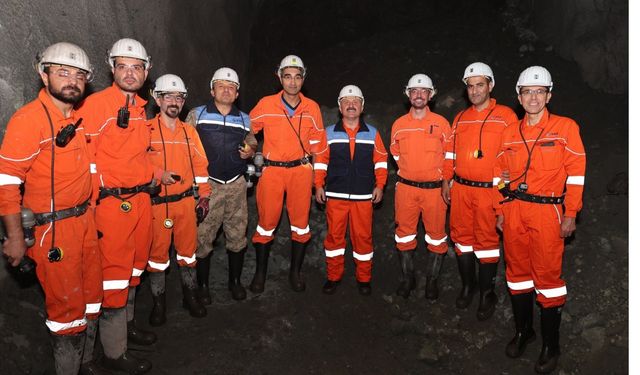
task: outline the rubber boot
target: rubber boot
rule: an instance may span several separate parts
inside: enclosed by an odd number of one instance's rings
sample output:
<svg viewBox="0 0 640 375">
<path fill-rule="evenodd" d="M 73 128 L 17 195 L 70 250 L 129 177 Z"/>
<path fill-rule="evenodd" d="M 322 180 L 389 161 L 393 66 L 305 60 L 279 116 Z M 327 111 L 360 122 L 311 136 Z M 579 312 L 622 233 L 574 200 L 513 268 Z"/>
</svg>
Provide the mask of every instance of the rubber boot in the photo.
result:
<svg viewBox="0 0 640 375">
<path fill-rule="evenodd" d="M 466 252 L 456 257 L 459 271 L 462 283 L 462 288 L 456 300 L 456 308 L 463 309 L 467 308 L 472 301 L 474 295 L 477 290 L 476 285 L 476 255 L 472 252 Z"/>
<path fill-rule="evenodd" d="M 290 266 L 289 279 L 290 285 L 293 291 L 297 292 L 301 292 L 305 290 L 306 285 L 304 280 L 300 274 L 302 266 L 304 259 L 306 248 L 306 243 L 296 242 L 298 241 L 292 241 L 291 246 L 291 262 Z"/>
<path fill-rule="evenodd" d="M 476 316 L 479 321 L 484 321 L 488 319 L 493 315 L 498 298 L 495 292 L 495 281 L 498 263 L 487 263 L 485 264 L 481 263 L 479 267 L 479 277 L 480 295 L 478 308 Z"/>
<path fill-rule="evenodd" d="M 363 282 L 359 281 L 357 282 L 358 286 L 358 290 L 360 295 L 367 296 L 371 295 L 372 291 L 371 284 L 370 282 Z"/>
<path fill-rule="evenodd" d="M 553 307 L 551 308 L 542 308 L 540 312 L 541 322 L 541 330 L 543 341 L 542 349 L 534 368 L 537 373 L 546 374 L 550 373 L 556 368 L 560 354 L 559 341 L 559 329 L 561 321 L 561 307 Z"/>
<path fill-rule="evenodd" d="M 516 334 L 508 344 L 505 351 L 507 356 L 513 358 L 519 358 L 524 352 L 527 345 L 535 340 L 536 335 L 533 329 L 533 310 L 534 292 L 529 292 L 523 294 L 511 295 L 511 299 L 516 329 Z"/>
<path fill-rule="evenodd" d="M 135 315 L 135 305 L 136 287 L 130 287 L 128 297 L 126 309 L 127 323 L 127 337 L 130 343 L 141 345 L 152 345 L 157 339 L 155 333 L 138 328 L 134 317 Z"/>
<path fill-rule="evenodd" d="M 80 369 L 85 340 L 85 332 L 73 335 L 59 335 L 51 333 L 50 336 L 52 345 L 55 364 L 56 375 L 77 374 Z"/>
<path fill-rule="evenodd" d="M 229 276 L 228 289 L 230 290 L 232 298 L 237 301 L 246 299 L 246 292 L 245 288 L 241 285 L 241 277 L 246 249 L 246 248 L 238 252 L 234 252 L 227 250 L 228 258 Z"/>
<path fill-rule="evenodd" d="M 260 243 L 253 243 L 256 253 L 256 268 L 254 276 L 249 288 L 253 293 L 262 293 L 264 290 L 267 272 L 268 260 L 271 246 L 273 241 L 264 244 Z"/>
<path fill-rule="evenodd" d="M 187 309 L 192 317 L 201 318 L 207 315 L 207 310 L 196 296 L 197 282 L 196 269 L 185 266 L 184 267 L 180 267 L 183 293 L 183 307 Z"/>
<path fill-rule="evenodd" d="M 210 254 L 202 258 L 197 258 L 196 266 L 197 282 L 197 296 L 203 305 L 210 305 L 212 301 L 209 288 L 210 262 L 211 254 Z"/>
<path fill-rule="evenodd" d="M 95 346 L 95 340 L 97 336 L 98 319 L 87 319 L 87 326 L 85 332 L 85 336 L 84 349 L 82 357 L 82 361 L 79 374 L 82 375 L 98 375 L 107 374 L 107 372 L 101 368 L 93 358 L 93 354 Z"/>
<path fill-rule="evenodd" d="M 323 286 L 322 291 L 325 294 L 331 295 L 335 293 L 340 282 L 340 280 L 336 281 L 329 280 L 327 279 Z"/>
<path fill-rule="evenodd" d="M 428 258 L 427 279 L 425 291 L 425 297 L 430 300 L 436 300 L 439 294 L 438 285 L 437 281 L 439 276 L 440 271 L 444 258 L 445 254 L 439 254 L 428 251 Z"/>
<path fill-rule="evenodd" d="M 415 248 L 410 250 L 402 251 L 398 250 L 398 256 L 400 263 L 401 268 L 402 276 L 401 282 L 396 291 L 396 294 L 406 299 L 410 296 L 411 291 L 416 288 L 416 283 L 414 269 L 414 262 Z"/>
<path fill-rule="evenodd" d="M 152 310 L 149 316 L 149 324 L 154 327 L 162 326 L 166 321 L 166 303 L 165 280 L 165 272 L 150 272 L 149 275 L 153 304 Z"/>
<path fill-rule="evenodd" d="M 127 372 L 131 374 L 142 374 L 151 370 L 152 365 L 148 360 L 136 358 L 127 351 L 127 314 L 125 308 L 103 308 L 99 322 L 100 332 L 100 337 L 104 352 L 103 365 L 108 370 Z"/>
</svg>

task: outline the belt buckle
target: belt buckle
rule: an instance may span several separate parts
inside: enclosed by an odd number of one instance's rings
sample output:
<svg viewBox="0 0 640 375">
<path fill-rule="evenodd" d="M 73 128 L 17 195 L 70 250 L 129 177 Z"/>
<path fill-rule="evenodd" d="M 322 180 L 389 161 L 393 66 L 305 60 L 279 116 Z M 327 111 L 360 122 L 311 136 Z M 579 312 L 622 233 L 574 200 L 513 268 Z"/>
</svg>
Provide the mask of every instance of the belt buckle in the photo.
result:
<svg viewBox="0 0 640 375">
<path fill-rule="evenodd" d="M 309 164 L 309 160 L 307 156 L 304 156 L 304 157 L 300 159 L 301 165 L 304 165 Z"/>
</svg>

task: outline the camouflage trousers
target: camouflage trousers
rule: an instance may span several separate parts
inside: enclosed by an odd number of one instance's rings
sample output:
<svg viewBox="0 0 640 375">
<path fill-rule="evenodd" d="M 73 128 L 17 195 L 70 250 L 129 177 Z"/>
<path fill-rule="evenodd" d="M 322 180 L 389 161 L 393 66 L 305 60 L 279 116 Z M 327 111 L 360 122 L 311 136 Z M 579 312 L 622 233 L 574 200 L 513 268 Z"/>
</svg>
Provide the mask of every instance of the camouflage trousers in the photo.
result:
<svg viewBox="0 0 640 375">
<path fill-rule="evenodd" d="M 226 249 L 233 252 L 238 252 L 247 247 L 247 237 L 246 239 L 248 217 L 246 193 L 247 189 L 245 179 L 241 175 L 238 179 L 228 184 L 219 184 L 210 180 L 208 182 L 212 189 L 211 198 L 209 204 L 209 213 L 205 219 L 198 227 L 198 245 L 196 256 L 202 258 L 210 254 L 213 250 L 213 243 L 220 227 L 222 224 L 226 242 Z"/>
</svg>

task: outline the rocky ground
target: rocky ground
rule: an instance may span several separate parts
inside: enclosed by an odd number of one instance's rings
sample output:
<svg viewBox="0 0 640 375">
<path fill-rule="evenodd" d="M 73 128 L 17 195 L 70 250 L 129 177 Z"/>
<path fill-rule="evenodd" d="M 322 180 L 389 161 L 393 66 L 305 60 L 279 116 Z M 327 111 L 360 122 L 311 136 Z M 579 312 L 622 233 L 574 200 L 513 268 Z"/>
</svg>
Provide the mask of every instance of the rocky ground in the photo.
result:
<svg viewBox="0 0 640 375">
<path fill-rule="evenodd" d="M 476 320 L 477 297 L 467 311 L 454 308 L 460 282 L 453 252 L 449 252 L 442 269 L 440 298 L 434 303 L 424 299 L 426 256 L 422 242 L 416 259 L 419 287 L 407 301 L 395 296 L 399 270 L 394 249 L 393 195 L 396 170 L 392 169 L 384 200 L 375 212 L 375 254 L 372 295 L 364 298 L 357 293 L 352 264 L 347 256 L 347 273 L 335 296 L 321 294 L 324 277 L 323 237 L 326 229 L 323 211 L 313 203 L 310 224 L 313 234 L 305 264 L 307 292 L 296 294 L 288 287 L 288 224 L 284 214 L 270 260 L 266 292 L 241 302 L 232 301 L 226 289 L 226 257 L 223 240 L 218 240 L 212 261 L 213 302 L 205 319 L 193 319 L 181 307 L 178 269 L 172 268 L 168 275 L 169 322 L 157 331 L 160 340 L 151 347 L 133 349 L 153 362 L 155 374 L 425 374 L 530 374 L 539 351 L 540 337 L 520 359 L 513 360 L 504 356 L 504 347 L 513 334 L 512 314 L 505 284 L 503 262 L 499 268 L 497 284 L 499 302 L 494 317 L 484 323 Z M 342 27 L 344 40 L 307 30 L 309 40 L 328 38 L 321 48 L 301 47 L 300 54 L 311 69 L 305 92 L 321 104 L 327 125 L 337 117 L 335 98 L 341 86 L 352 82 L 361 86 L 366 97 L 367 121 L 379 128 L 387 145 L 392 121 L 408 109 L 401 90 L 411 74 L 423 71 L 431 76 L 440 90 L 432 109 L 450 119 L 466 105 L 460 77 L 466 64 L 481 58 L 495 68 L 497 84 L 494 94 L 498 101 L 517 109 L 513 86 L 521 69 L 537 63 L 550 69 L 556 85 L 551 105 L 553 112 L 574 118 L 579 124 L 589 160 L 583 208 L 575 237 L 567 242 L 563 269 L 569 292 L 561 327 L 561 357 L 557 374 L 624 374 L 628 372 L 628 250 L 628 97 L 593 92 L 582 80 L 574 64 L 559 58 L 550 46 L 530 41 L 521 27 L 517 34 L 504 19 L 492 18 L 493 22 L 484 22 L 478 9 L 460 11 L 460 25 L 435 10 L 427 26 L 408 10 L 386 21 L 382 14 L 371 21 L 384 21 L 379 28 L 366 33 Z M 0 283 L 0 374 L 52 374 L 52 358 L 44 321 L 42 296 L 38 285 L 14 274 Z M 281 52 L 261 53 L 255 55 L 251 89 L 247 93 L 243 104 L 247 108 L 274 87 L 272 68 Z M 148 281 L 139 290 L 138 320 L 145 325 L 151 302 Z M 255 266 L 254 253 L 249 250 L 242 280 L 248 285 Z M 250 194 L 250 233 L 256 225 L 255 198 Z M 352 19 L 350 15 L 336 13 L 333 25 Z M 539 332 L 538 318 L 534 328 Z"/>
</svg>

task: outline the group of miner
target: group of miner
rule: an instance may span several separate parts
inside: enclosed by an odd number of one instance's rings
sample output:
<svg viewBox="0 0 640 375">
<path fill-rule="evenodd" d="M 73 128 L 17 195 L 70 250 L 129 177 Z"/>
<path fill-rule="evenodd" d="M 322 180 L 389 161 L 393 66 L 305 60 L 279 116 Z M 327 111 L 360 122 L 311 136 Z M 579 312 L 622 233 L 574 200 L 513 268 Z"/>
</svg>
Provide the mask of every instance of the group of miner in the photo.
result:
<svg viewBox="0 0 640 375">
<path fill-rule="evenodd" d="M 301 93 L 307 70 L 299 56 L 286 55 L 275 72 L 283 90 L 262 98 L 248 115 L 235 105 L 241 83 L 235 70 L 221 66 L 210 79 L 211 101 L 190 110 L 185 122 L 179 118 L 188 94 L 183 79 L 170 73 L 158 77 L 151 95 L 160 112 L 148 120 L 140 92 L 151 68 L 151 60 L 141 42 L 127 38 L 116 41 L 107 54 L 114 84 L 85 98 L 84 93 L 95 72 L 86 53 L 77 45 L 64 42 L 53 44 L 40 53 L 36 65 L 43 86 L 36 99 L 19 109 L 9 120 L 0 151 L 0 212 L 6 233 L 2 252 L 12 266 L 32 264 L 45 296 L 46 314 L 57 374 L 96 374 L 114 370 L 137 374 L 151 370 L 151 362 L 131 354 L 127 344 L 150 345 L 158 339 L 153 332 L 141 329 L 134 318 L 136 289 L 146 269 L 154 302 L 148 321 L 154 327 L 166 324 L 165 270 L 170 266 L 170 249 L 173 245 L 183 288 L 183 305 L 193 317 L 205 317 L 211 300 L 209 289 L 210 258 L 217 231 L 223 226 L 229 273 L 228 289 L 235 301 L 247 298 L 241 277 L 247 246 L 247 170 L 251 161 L 262 169 L 256 191 L 258 222 L 252 238 L 257 268 L 248 289 L 255 294 L 264 292 L 269 256 L 285 202 L 291 231 L 289 286 L 298 293 L 306 289 L 301 270 L 310 236 L 309 213 L 312 199 L 326 207 L 327 234 L 324 243 L 327 276 L 321 292 L 335 294 L 344 275 L 346 232 L 349 227 L 358 293 L 371 295 L 373 206 L 382 200 L 387 177 L 387 152 L 378 129 L 363 120 L 364 95 L 356 85 L 345 85 L 338 94 L 340 120 L 325 129 L 318 104 Z M 533 301 L 540 305 L 542 348 L 534 370 L 539 373 L 553 372 L 559 359 L 559 327 L 568 289 L 561 277 L 564 240 L 576 230 L 575 216 L 581 210 L 586 160 L 578 126 L 573 120 L 550 113 L 547 108 L 554 86 L 548 69 L 534 65 L 522 71 L 516 84 L 516 95 L 525 112 L 522 119 L 489 95 L 497 82 L 489 65 L 475 61 L 465 69 L 462 80 L 471 105 L 456 115 L 451 124 L 428 107 L 437 90 L 426 74 L 413 74 L 405 88 L 411 109 L 393 123 L 389 149 L 398 168 L 395 189 L 395 243 L 402 273 L 397 295 L 407 298 L 416 287 L 414 268 L 419 218 L 424 226 L 427 260 L 425 298 L 438 299 L 438 277 L 449 242 L 445 227 L 447 210 L 450 205 L 450 231 L 462 284 L 455 306 L 466 309 L 479 293 L 477 320 L 490 319 L 497 303 L 495 283 L 502 234 L 507 283 L 517 332 L 506 347 L 506 355 L 517 359 L 537 336 L 533 329 Z M 104 353 L 99 364 L 92 353 L 99 335 Z M 255 135 L 263 132 L 261 153 Z"/>
</svg>

